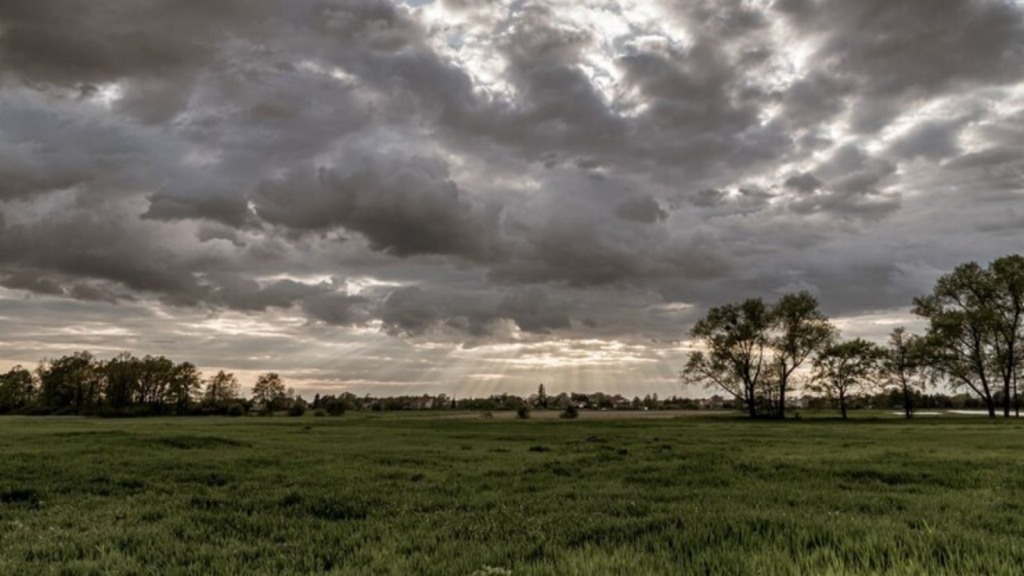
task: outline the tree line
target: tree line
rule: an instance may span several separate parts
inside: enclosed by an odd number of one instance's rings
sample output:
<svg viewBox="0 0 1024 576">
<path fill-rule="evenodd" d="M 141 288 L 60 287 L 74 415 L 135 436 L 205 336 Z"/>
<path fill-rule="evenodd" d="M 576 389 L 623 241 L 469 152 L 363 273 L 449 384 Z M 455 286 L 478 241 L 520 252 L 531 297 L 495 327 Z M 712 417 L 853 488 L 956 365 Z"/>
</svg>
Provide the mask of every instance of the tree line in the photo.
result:
<svg viewBox="0 0 1024 576">
<path fill-rule="evenodd" d="M 177 363 L 163 356 L 148 355 L 140 358 L 126 352 L 105 361 L 99 360 L 86 350 L 54 359 L 42 361 L 34 371 L 18 365 L 0 375 L 0 413 L 111 415 L 240 414 L 255 411 L 266 413 L 283 410 L 292 410 L 304 401 L 287 388 L 279 375 L 272 372 L 259 375 L 248 397 L 243 396 L 241 386 L 234 374 L 221 371 L 204 380 L 196 366 L 188 362 Z"/>
<path fill-rule="evenodd" d="M 771 304 L 758 297 L 711 308 L 690 332 L 700 349 L 690 355 L 681 375 L 684 383 L 719 390 L 734 398 L 750 417 L 785 418 L 789 396 L 798 386 L 835 400 L 844 419 L 853 398 L 883 389 L 895 392 L 901 399 L 906 418 L 912 417 L 915 399 L 929 386 L 943 382 L 956 391 L 965 392 L 976 398 L 992 418 L 1001 410 L 1003 416 L 1019 415 L 1018 378 L 1024 359 L 1024 255 L 1009 255 L 993 261 L 986 268 L 974 262 L 962 264 L 938 280 L 931 293 L 914 298 L 912 312 L 928 322 L 924 334 L 911 334 L 903 327 L 894 328 L 883 346 L 860 338 L 844 340 L 832 322 L 820 311 L 818 301 L 808 292 L 787 294 Z"/>
</svg>

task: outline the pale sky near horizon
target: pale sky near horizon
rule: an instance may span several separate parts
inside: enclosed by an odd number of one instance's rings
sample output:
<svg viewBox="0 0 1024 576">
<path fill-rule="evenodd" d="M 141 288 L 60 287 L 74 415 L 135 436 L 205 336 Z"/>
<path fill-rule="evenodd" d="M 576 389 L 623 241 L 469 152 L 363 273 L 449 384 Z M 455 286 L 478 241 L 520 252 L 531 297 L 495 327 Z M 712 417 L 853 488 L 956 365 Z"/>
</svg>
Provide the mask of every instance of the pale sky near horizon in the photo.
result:
<svg viewBox="0 0 1024 576">
<path fill-rule="evenodd" d="M 140 1 L 6 0 L 0 4 L 0 369 L 88 348 L 102 358 L 126 350 L 192 361 L 206 371 L 230 369 L 249 381 L 256 372 L 276 371 L 301 392 L 491 394 L 533 392 L 542 381 L 550 391 L 684 394 L 676 378 L 688 351 L 686 332 L 707 307 L 756 295 L 771 300 L 788 291 L 810 290 L 847 335 L 881 340 L 896 324 L 922 329 L 907 307 L 939 277 L 963 261 L 988 262 L 1024 247 L 1024 4 L 1007 0 L 651 0 L 482 0 Z"/>
</svg>

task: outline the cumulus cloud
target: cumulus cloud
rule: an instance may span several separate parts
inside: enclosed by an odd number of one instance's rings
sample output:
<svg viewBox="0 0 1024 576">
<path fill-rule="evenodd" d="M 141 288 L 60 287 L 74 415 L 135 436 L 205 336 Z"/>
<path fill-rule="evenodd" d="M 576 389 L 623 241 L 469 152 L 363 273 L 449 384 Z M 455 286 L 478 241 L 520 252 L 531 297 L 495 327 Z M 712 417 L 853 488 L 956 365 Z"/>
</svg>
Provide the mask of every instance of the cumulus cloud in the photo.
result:
<svg viewBox="0 0 1024 576">
<path fill-rule="evenodd" d="M 850 314 L 905 304 L 937 273 L 965 259 L 987 260 L 1020 248 L 1019 204 L 1024 186 L 1024 10 L 1019 3 L 985 0 L 887 2 L 827 0 L 652 2 L 319 0 L 307 3 L 144 0 L 129 3 L 9 0 L 0 5 L 0 276 L 6 310 L 70 310 L 92 319 L 146 310 L 187 332 L 197 315 L 275 319 L 289 327 L 273 341 L 290 352 L 292 339 L 364 342 L 367 334 L 397 342 L 465 344 L 480 352 L 495 342 L 635 338 L 671 343 L 706 305 L 811 285 L 830 310 Z M 245 363 L 254 342 L 224 331 L 226 355 Z"/>
<path fill-rule="evenodd" d="M 403 256 L 422 254 L 451 254 L 483 259 L 498 248 L 498 208 L 476 209 L 449 177 L 447 167 L 439 160 L 416 157 L 406 159 L 365 157 L 346 160 L 349 165 L 328 167 L 299 166 L 280 178 L 261 182 L 253 196 L 254 210 L 263 220 L 296 230 L 321 231 L 340 226 L 365 235 L 372 248 Z"/>
</svg>

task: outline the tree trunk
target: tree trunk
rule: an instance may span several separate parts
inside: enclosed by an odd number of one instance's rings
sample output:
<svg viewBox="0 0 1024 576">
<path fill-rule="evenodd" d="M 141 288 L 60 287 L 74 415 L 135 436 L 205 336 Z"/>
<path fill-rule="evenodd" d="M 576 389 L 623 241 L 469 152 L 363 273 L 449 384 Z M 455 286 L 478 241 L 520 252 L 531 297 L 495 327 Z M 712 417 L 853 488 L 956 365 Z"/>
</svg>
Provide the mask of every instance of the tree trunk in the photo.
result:
<svg viewBox="0 0 1024 576">
<path fill-rule="evenodd" d="M 756 418 L 757 414 L 756 405 L 756 392 L 755 385 L 748 377 L 744 377 L 744 386 L 745 400 L 747 407 L 749 417 L 752 419 Z"/>
<path fill-rule="evenodd" d="M 903 387 L 904 409 L 906 419 L 912 419 L 913 413 L 912 401 L 912 397 L 908 388 L 905 384 Z"/>
<path fill-rule="evenodd" d="M 847 407 L 844 394 L 840 394 L 839 400 L 842 419 L 845 420 L 847 419 Z"/>
<path fill-rule="evenodd" d="M 778 408 L 776 416 L 779 419 L 785 419 L 785 405 L 786 389 L 787 383 L 784 378 L 780 384 L 778 404 Z"/>
<path fill-rule="evenodd" d="M 1013 387 L 1014 403 L 1015 417 L 1020 418 L 1020 402 L 1018 390 L 1017 379 L 1017 375 L 1016 368 L 1014 368 L 1013 375 Z"/>
<path fill-rule="evenodd" d="M 1011 338 L 1008 348 L 1008 352 L 1007 369 L 1004 375 L 1004 399 L 1004 418 L 1010 418 L 1011 404 L 1014 400 L 1011 396 L 1011 384 L 1015 385 L 1014 377 L 1015 373 L 1016 356 L 1013 339 Z M 1015 321 L 1014 325 L 1016 330 L 1018 323 Z"/>
</svg>

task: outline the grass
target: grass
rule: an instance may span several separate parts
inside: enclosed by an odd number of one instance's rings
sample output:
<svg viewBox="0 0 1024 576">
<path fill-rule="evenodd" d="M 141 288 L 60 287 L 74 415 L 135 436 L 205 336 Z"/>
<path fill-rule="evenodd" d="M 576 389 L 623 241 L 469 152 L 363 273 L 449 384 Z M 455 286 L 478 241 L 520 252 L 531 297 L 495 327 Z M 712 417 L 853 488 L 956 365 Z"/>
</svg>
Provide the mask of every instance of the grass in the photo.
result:
<svg viewBox="0 0 1024 576">
<path fill-rule="evenodd" d="M 696 417 L 632 420 L 589 420 L 586 413 L 578 421 L 453 419 L 394 415 L 350 415 L 340 418 L 142 419 L 0 418 L 0 574 L 793 574 L 1019 574 L 1024 563 L 1024 424 L 971 418 L 853 420 L 849 422 L 810 418 L 782 423 Z"/>
</svg>

